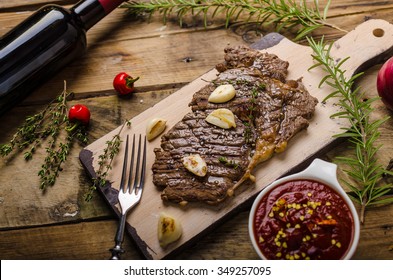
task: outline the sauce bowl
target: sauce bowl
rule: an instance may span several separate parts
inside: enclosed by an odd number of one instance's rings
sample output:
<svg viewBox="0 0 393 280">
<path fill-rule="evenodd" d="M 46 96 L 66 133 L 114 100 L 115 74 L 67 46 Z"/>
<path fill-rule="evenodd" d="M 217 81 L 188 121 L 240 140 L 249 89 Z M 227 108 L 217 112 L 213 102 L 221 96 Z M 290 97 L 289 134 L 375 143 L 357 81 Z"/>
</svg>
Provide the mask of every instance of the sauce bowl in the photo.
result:
<svg viewBox="0 0 393 280">
<path fill-rule="evenodd" d="M 261 191 L 252 205 L 249 218 L 249 232 L 252 244 L 257 253 L 261 259 L 350 259 L 355 252 L 359 241 L 360 227 L 358 215 L 354 205 L 337 180 L 337 165 L 316 158 L 304 171 L 278 179 Z"/>
</svg>

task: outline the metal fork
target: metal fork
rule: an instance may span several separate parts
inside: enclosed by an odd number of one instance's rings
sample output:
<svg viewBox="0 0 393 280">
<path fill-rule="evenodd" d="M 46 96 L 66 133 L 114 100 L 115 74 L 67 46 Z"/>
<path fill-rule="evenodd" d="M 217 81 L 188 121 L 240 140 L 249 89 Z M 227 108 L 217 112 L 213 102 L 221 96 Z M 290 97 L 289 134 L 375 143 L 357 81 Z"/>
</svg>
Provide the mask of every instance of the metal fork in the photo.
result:
<svg viewBox="0 0 393 280">
<path fill-rule="evenodd" d="M 139 134 L 139 140 L 134 178 L 132 175 L 134 163 L 135 147 L 135 135 L 133 135 L 133 140 L 129 172 L 128 177 L 128 182 L 126 187 L 128 158 L 129 140 L 129 136 L 127 135 L 122 174 L 118 196 L 119 204 L 120 202 L 121 214 L 119 224 L 115 238 L 115 247 L 109 250 L 112 252 L 111 260 L 119 260 L 121 255 L 124 251 L 121 246 L 123 241 L 127 214 L 130 209 L 136 205 L 140 201 L 143 189 L 146 165 L 146 137 L 144 137 L 144 143 L 142 159 L 142 163 L 140 163 L 141 155 L 141 148 L 142 138 Z M 135 181 L 131 190 L 131 181 Z M 139 170 L 141 166 L 141 170 Z"/>
</svg>

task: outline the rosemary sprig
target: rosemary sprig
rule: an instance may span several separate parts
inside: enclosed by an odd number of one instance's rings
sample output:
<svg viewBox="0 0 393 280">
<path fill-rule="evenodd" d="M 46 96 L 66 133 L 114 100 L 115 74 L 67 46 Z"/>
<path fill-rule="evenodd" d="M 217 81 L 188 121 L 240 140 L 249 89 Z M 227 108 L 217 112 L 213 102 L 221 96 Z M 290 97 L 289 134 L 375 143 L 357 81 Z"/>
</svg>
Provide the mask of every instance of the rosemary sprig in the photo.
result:
<svg viewBox="0 0 393 280">
<path fill-rule="evenodd" d="M 330 54 L 333 45 L 326 44 L 323 39 L 317 42 L 311 38 L 307 38 L 309 43 L 314 52 L 313 58 L 316 63 L 310 68 L 321 67 L 326 72 L 326 76 L 321 81 L 320 85 L 325 83 L 333 88 L 333 92 L 326 97 L 324 101 L 333 98 L 337 99 L 341 110 L 331 116 L 333 118 L 339 118 L 346 119 L 349 123 L 348 127 L 343 127 L 343 132 L 334 136 L 348 139 L 355 149 L 354 157 L 345 156 L 337 157 L 336 160 L 346 166 L 345 172 L 351 180 L 343 180 L 343 183 L 351 189 L 353 199 L 359 203 L 361 207 L 360 214 L 360 219 L 363 224 L 364 221 L 366 208 L 371 205 L 393 203 L 393 197 L 384 196 L 392 190 L 392 185 L 382 183 L 381 178 L 386 174 L 392 174 L 392 172 L 384 168 L 377 160 L 376 156 L 381 146 L 376 145 L 376 141 L 380 135 L 379 128 L 390 117 L 374 120 L 371 119 L 371 115 L 374 110 L 372 105 L 379 97 L 366 99 L 358 86 L 354 89 L 354 82 L 362 73 L 357 74 L 350 78 L 346 77 L 342 66 L 350 57 L 346 58 L 337 63 Z"/>
<path fill-rule="evenodd" d="M 106 146 L 103 151 L 103 153 L 98 156 L 98 169 L 96 172 L 96 176 L 93 180 L 93 184 L 90 187 L 88 191 L 85 195 L 85 201 L 89 201 L 93 198 L 93 194 L 97 188 L 102 187 L 106 185 L 108 173 L 112 168 L 112 163 L 114 159 L 120 150 L 121 140 L 120 136 L 125 126 L 130 127 L 132 123 L 128 120 L 123 123 L 118 133 L 113 136 L 110 140 L 106 142 Z"/>
<path fill-rule="evenodd" d="M 327 22 L 327 14 L 330 4 L 330 0 L 326 4 L 321 14 L 318 0 L 313 0 L 313 7 L 304 0 L 299 1 L 291 0 L 208 0 L 201 1 L 188 0 L 150 0 L 150 2 L 143 2 L 131 1 L 124 4 L 120 7 L 126 8 L 129 14 L 136 16 L 147 15 L 151 16 L 156 13 L 161 13 L 165 24 L 170 15 L 176 14 L 181 26 L 185 16 L 188 14 L 195 15 L 202 15 L 204 20 L 204 25 L 207 26 L 207 22 L 209 17 L 213 18 L 220 15 L 225 15 L 225 26 L 228 27 L 231 22 L 241 20 L 247 22 L 253 20 L 261 24 L 272 24 L 276 26 L 278 32 L 284 29 L 298 28 L 296 38 L 297 40 L 304 37 L 311 32 L 323 26 L 336 29 L 346 33 L 346 31 L 333 24 Z"/>
<path fill-rule="evenodd" d="M 40 112 L 32 116 L 27 117 L 24 123 L 18 128 L 16 132 L 8 143 L 0 145 L 0 155 L 4 157 L 8 156 L 11 152 L 16 151 L 20 152 L 24 151 L 24 157 L 27 161 L 32 159 L 35 152 L 43 143 L 47 141 L 46 156 L 38 174 L 40 178 L 40 187 L 43 191 L 49 186 L 53 186 L 55 183 L 63 164 L 66 160 L 75 139 L 84 144 L 88 143 L 87 132 L 84 126 L 80 125 L 71 124 L 68 119 L 67 114 L 68 109 L 67 100 L 73 93 L 66 90 L 66 82 L 64 82 L 64 88 L 61 94 L 54 100 L 50 103 Z M 61 142 L 61 133 L 66 132 L 65 143 Z"/>
</svg>

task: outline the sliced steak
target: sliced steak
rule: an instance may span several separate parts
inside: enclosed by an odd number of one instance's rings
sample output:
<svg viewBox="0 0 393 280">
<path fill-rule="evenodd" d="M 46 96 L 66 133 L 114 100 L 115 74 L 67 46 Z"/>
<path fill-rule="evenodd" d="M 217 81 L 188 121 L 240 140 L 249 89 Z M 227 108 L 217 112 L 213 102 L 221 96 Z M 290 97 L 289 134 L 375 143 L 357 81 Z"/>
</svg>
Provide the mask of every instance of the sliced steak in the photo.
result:
<svg viewBox="0 0 393 280">
<path fill-rule="evenodd" d="M 205 121 L 208 112 L 200 111 L 188 114 L 162 137 L 161 147 L 154 150 L 156 157 L 155 161 L 152 167 L 153 175 L 153 183 L 157 186 L 163 189 L 161 196 L 163 200 L 169 200 L 175 202 L 184 203 L 194 201 L 202 201 L 211 204 L 216 204 L 225 199 L 227 195 L 227 191 L 233 187 L 236 183 L 244 174 L 249 162 L 250 147 L 245 141 L 244 135 L 245 131 L 245 126 L 240 120 L 236 118 L 236 128 L 226 129 L 222 129 L 210 124 Z M 198 177 L 187 170 L 183 165 L 182 161 L 183 157 L 193 154 L 199 154 L 205 161 L 207 165 L 207 174 L 203 177 Z"/>
</svg>

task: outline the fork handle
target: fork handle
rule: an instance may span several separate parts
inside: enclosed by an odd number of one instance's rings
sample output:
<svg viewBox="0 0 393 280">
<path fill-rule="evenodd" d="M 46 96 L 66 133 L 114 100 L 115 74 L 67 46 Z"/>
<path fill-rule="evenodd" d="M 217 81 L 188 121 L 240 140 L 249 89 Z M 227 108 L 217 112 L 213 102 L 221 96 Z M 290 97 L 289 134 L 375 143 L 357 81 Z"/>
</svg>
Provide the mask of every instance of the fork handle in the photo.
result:
<svg viewBox="0 0 393 280">
<path fill-rule="evenodd" d="M 115 247 L 109 250 L 112 252 L 111 260 L 119 260 L 121 259 L 120 255 L 125 252 L 122 248 L 121 246 L 124 238 L 124 232 L 126 221 L 126 215 L 122 213 L 119 224 L 114 241 L 115 241 Z"/>
</svg>

